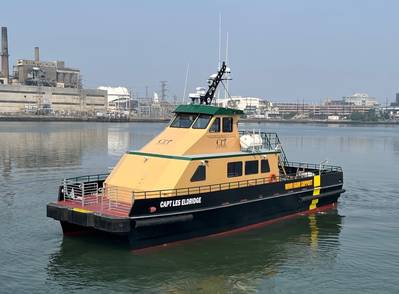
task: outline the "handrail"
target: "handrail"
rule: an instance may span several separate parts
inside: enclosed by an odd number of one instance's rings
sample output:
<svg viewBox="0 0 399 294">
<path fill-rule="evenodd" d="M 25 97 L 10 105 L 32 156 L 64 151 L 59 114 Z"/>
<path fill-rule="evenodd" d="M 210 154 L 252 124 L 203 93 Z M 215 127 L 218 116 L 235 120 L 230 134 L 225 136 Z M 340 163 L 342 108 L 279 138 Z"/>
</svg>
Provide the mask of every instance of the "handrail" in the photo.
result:
<svg viewBox="0 0 399 294">
<path fill-rule="evenodd" d="M 239 135 L 251 134 L 260 135 L 262 139 L 262 148 L 270 150 L 276 150 L 280 151 L 280 155 L 281 161 L 285 166 L 288 162 L 285 152 L 282 146 L 281 142 L 277 133 L 273 132 L 266 132 L 251 130 L 253 131 L 247 130 L 241 130 L 240 132 L 239 130 Z"/>
<path fill-rule="evenodd" d="M 342 172 L 342 167 L 338 166 L 321 164 L 310 163 L 294 162 L 286 162 L 288 163 L 284 166 L 286 167 L 303 168 L 305 168 L 315 170 L 319 170 L 322 172 L 336 172 L 334 171 Z"/>
<path fill-rule="evenodd" d="M 215 184 L 182 188 L 157 190 L 141 191 L 132 191 L 134 199 L 144 199 L 155 198 L 172 197 L 197 194 L 233 189 L 276 182 L 286 182 L 292 180 L 310 177 L 309 175 L 298 173 L 291 173 L 291 174 L 276 176 L 275 175 L 271 176 L 253 179 Z M 342 168 L 338 166 L 322 165 L 323 169 L 320 169 L 320 165 L 294 162 L 288 162 L 285 167 L 304 168 L 311 169 L 307 170 L 315 173 L 313 174 L 324 174 L 330 172 L 341 172 Z"/>
<path fill-rule="evenodd" d="M 82 182 L 99 181 L 104 180 L 108 177 L 109 173 L 100 173 L 102 174 L 86 175 L 76 177 L 66 178 L 61 182 L 64 183 L 66 182 L 69 183 L 74 182 L 72 183 Z"/>
</svg>

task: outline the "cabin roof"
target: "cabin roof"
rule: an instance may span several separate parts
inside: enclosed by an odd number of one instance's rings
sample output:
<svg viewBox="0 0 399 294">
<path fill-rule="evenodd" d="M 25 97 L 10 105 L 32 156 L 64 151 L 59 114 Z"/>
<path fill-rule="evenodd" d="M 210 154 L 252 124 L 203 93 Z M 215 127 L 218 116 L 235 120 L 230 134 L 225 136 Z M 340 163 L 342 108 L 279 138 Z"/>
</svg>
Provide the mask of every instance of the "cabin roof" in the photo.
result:
<svg viewBox="0 0 399 294">
<path fill-rule="evenodd" d="M 199 114 L 218 115 L 239 115 L 244 114 L 242 110 L 214 106 L 201 104 L 188 104 L 186 105 L 180 105 L 176 108 L 174 112 L 177 113 L 192 113 Z"/>
</svg>

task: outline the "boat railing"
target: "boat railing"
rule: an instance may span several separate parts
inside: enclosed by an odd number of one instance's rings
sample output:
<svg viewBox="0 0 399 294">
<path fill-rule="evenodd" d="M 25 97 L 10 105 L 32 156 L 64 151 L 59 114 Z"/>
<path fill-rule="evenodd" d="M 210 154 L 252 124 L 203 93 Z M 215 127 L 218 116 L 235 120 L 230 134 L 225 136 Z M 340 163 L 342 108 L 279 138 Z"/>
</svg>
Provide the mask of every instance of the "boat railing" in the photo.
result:
<svg viewBox="0 0 399 294">
<path fill-rule="evenodd" d="M 280 174 L 279 176 L 273 175 L 266 177 L 230 182 L 200 186 L 182 188 L 146 191 L 133 191 L 133 199 L 148 199 L 155 198 L 172 197 L 190 195 L 195 195 L 199 194 L 240 188 L 278 182 L 283 182 L 295 180 L 312 177 L 315 175 L 324 174 L 331 172 L 340 172 L 342 171 L 341 167 L 336 166 L 326 165 L 312 164 L 292 162 L 287 162 L 286 168 L 291 167 L 295 169 L 295 172 L 284 174 Z"/>
<path fill-rule="evenodd" d="M 122 216 L 127 216 L 129 213 L 134 201 L 134 196 L 131 189 L 121 187 L 109 186 L 104 186 L 104 182 L 108 175 L 108 173 L 103 174 L 87 175 L 64 179 L 61 186 L 59 200 L 69 201 L 83 208 L 96 211 L 97 213 L 114 214 L 116 213 Z"/>
<path fill-rule="evenodd" d="M 287 162 L 284 167 L 287 168 L 292 167 L 290 168 L 295 168 L 299 170 L 302 169 L 308 171 L 317 172 L 318 174 L 322 174 L 330 172 L 342 172 L 342 168 L 339 166 L 330 165 L 322 163 L 317 164 L 315 163 L 292 162 L 291 162 Z"/>
<path fill-rule="evenodd" d="M 182 188 L 144 191 L 132 191 L 132 189 L 113 186 L 103 187 L 103 182 L 108 174 L 90 175 L 64 179 L 61 192 L 63 200 L 69 200 L 79 202 L 82 207 L 92 205 L 97 205 L 100 209 L 100 211 L 109 210 L 129 211 L 131 207 L 136 199 L 145 199 L 194 195 L 206 193 L 233 189 L 278 182 L 283 182 L 312 177 L 312 176 L 325 174 L 331 172 L 342 172 L 342 167 L 323 164 L 317 164 L 297 162 L 286 162 L 282 168 L 289 173 L 280 173 L 280 175 L 270 175 L 266 177 L 230 182 Z"/>
<path fill-rule="evenodd" d="M 64 182 L 71 183 L 90 182 L 99 181 L 103 181 L 108 177 L 109 173 L 102 173 L 100 174 L 90 175 L 86 175 L 75 177 L 67 178 L 62 181 Z"/>
<path fill-rule="evenodd" d="M 258 135 L 261 137 L 262 141 L 261 145 L 255 148 L 251 148 L 251 147 L 244 150 L 242 151 L 258 151 L 261 149 L 272 150 L 276 150 L 280 151 L 280 162 L 285 165 L 289 162 L 288 161 L 280 140 L 278 134 L 274 132 L 265 132 L 253 130 L 241 130 L 243 131 L 239 131 L 240 136 L 247 135 Z"/>
</svg>

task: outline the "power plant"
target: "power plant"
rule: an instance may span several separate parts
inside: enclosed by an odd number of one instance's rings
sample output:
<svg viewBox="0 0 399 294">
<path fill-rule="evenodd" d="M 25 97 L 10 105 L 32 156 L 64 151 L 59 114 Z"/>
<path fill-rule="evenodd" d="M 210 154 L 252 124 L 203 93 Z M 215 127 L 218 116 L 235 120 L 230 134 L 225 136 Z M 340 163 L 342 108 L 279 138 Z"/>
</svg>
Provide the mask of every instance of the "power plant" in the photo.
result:
<svg viewBox="0 0 399 294">
<path fill-rule="evenodd" d="M 78 116 L 85 115 L 94 115 L 98 112 L 105 112 L 107 105 L 107 92 L 96 89 L 83 89 L 81 79 L 80 70 L 72 68 L 66 67 L 64 61 L 41 61 L 39 47 L 34 47 L 34 57 L 32 60 L 26 59 L 18 59 L 11 75 L 9 69 L 9 61 L 8 38 L 7 27 L 1 27 L 1 61 L 0 84 L 0 114 L 21 114 L 25 113 L 36 114 L 49 114 Z"/>
</svg>

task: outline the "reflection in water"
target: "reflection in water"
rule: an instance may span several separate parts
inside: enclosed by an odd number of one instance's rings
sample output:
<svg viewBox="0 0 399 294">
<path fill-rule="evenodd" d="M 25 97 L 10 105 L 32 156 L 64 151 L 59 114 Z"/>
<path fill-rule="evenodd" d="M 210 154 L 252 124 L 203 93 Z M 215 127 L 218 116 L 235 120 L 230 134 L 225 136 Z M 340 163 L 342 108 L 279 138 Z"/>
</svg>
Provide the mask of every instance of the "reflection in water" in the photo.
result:
<svg viewBox="0 0 399 294">
<path fill-rule="evenodd" d="M 130 139 L 130 134 L 126 132 L 122 133 L 117 130 L 109 130 L 108 135 L 108 154 L 110 155 L 119 156 L 126 152 L 129 148 Z"/>
<path fill-rule="evenodd" d="M 99 287 L 112 283 L 114 291 L 140 291 L 151 290 L 157 292 L 186 293 L 193 292 L 217 292 L 222 293 L 229 292 L 233 289 L 245 292 L 258 288 L 260 280 L 272 279 L 284 273 L 287 266 L 295 265 L 316 256 L 319 262 L 334 263 L 339 249 L 339 236 L 341 229 L 341 217 L 335 209 L 327 213 L 300 217 L 248 232 L 224 238 L 219 238 L 190 242 L 137 256 L 126 249 L 109 242 L 98 242 L 98 238 L 87 237 L 71 238 L 64 237 L 60 250 L 51 256 L 47 269 L 49 278 L 62 285 L 64 289 L 76 289 L 89 285 Z"/>
<path fill-rule="evenodd" d="M 0 155 L 2 159 L 1 165 L 10 172 L 12 167 L 25 169 L 34 168 L 70 166 L 75 166 L 80 164 L 82 155 L 87 150 L 107 147 L 107 129 L 85 128 L 87 129 L 75 128 L 68 128 L 68 125 L 59 124 L 56 131 L 50 127 L 45 127 L 38 125 L 33 125 L 30 130 L 20 131 L 17 125 L 10 127 L 16 129 L 11 132 L 2 131 L 0 136 L 8 138 L 0 143 Z"/>
</svg>

